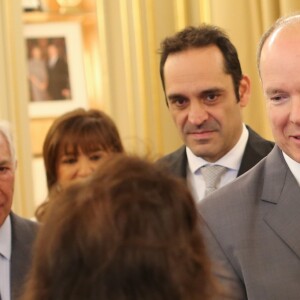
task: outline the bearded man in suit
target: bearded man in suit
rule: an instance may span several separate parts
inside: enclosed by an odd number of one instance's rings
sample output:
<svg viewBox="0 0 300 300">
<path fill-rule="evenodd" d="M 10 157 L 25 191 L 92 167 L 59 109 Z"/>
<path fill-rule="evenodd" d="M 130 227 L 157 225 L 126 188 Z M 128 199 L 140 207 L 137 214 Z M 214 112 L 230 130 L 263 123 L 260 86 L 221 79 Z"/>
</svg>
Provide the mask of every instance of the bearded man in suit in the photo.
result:
<svg viewBox="0 0 300 300">
<path fill-rule="evenodd" d="M 248 103 L 250 96 L 250 80 L 248 76 L 243 75 L 236 49 L 226 34 L 219 27 L 208 25 L 203 25 L 199 27 L 189 27 L 164 40 L 161 45 L 160 74 L 168 108 L 185 144 L 178 150 L 160 159 L 158 163 L 166 165 L 172 173 L 186 179 L 195 199 L 199 201 L 204 198 L 206 185 L 203 174 L 203 167 L 209 165 L 222 166 L 225 170 L 221 176 L 216 188 L 224 186 L 251 168 L 272 150 L 274 143 L 264 139 L 243 123 L 242 116 L 242 110 Z"/>
<path fill-rule="evenodd" d="M 24 219 L 18 216 L 11 211 L 13 197 L 14 187 L 15 172 L 17 164 L 15 157 L 15 150 L 13 145 L 11 132 L 8 123 L 4 121 L 0 121 L 0 300 L 15 300 L 19 297 L 26 274 L 30 265 L 31 257 L 31 249 L 38 228 L 37 223 Z"/>
<path fill-rule="evenodd" d="M 276 145 L 269 155 L 248 172 L 232 183 L 217 191 L 200 203 L 199 210 L 204 220 L 206 240 L 215 267 L 214 272 L 228 288 L 228 299 L 262 299 L 266 300 L 285 299 L 299 299 L 300 291 L 300 197 L 300 81 L 299 77 L 300 69 L 300 14 L 281 18 L 264 34 L 261 40 L 258 52 L 258 66 L 264 93 L 266 98 L 268 115 Z"/>
</svg>

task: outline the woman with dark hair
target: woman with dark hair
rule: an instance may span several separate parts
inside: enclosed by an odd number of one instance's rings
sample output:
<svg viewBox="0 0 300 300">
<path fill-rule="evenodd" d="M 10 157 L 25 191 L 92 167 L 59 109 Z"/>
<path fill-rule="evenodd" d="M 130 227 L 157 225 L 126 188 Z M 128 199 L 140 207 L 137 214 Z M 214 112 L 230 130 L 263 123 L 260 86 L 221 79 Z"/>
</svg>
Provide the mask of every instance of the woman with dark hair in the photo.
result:
<svg viewBox="0 0 300 300">
<path fill-rule="evenodd" d="M 50 128 L 46 136 L 43 147 L 43 156 L 46 173 L 47 185 L 49 193 L 48 199 L 37 208 L 35 215 L 38 221 L 42 221 L 46 212 L 49 201 L 53 194 L 78 180 L 80 180 L 91 174 L 95 169 L 102 157 L 112 153 L 116 153 L 125 152 L 116 126 L 110 117 L 101 111 L 93 109 L 87 110 L 80 108 L 64 114 L 56 119 Z"/>
<path fill-rule="evenodd" d="M 101 300 L 192 300 L 209 299 L 214 293 L 214 284 L 210 272 L 210 266 L 203 243 L 197 211 L 191 195 L 183 182 L 164 171 L 158 166 L 138 158 L 115 154 L 111 159 L 103 159 L 95 173 L 85 180 L 69 187 L 57 195 L 57 199 L 51 203 L 47 216 L 38 236 L 33 264 L 22 300 Z"/>
</svg>

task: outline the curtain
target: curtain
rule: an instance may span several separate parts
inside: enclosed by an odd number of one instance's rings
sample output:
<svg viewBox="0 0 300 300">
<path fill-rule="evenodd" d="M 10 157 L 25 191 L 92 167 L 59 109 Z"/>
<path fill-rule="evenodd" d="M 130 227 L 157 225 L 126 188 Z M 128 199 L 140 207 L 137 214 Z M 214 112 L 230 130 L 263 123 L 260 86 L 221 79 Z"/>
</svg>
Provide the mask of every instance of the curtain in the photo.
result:
<svg viewBox="0 0 300 300">
<path fill-rule="evenodd" d="M 32 216 L 34 207 L 32 187 L 31 156 L 31 151 L 29 133 L 29 120 L 27 108 L 28 96 L 25 67 L 25 48 L 23 42 L 21 11 L 21 1 L 17 0 L 2 0 L 0 3 L 0 44 L 1 42 L 0 52 L 0 118 L 10 121 L 14 135 L 14 143 L 16 147 L 16 153 L 18 162 L 13 203 L 13 210 L 18 214 L 29 217 Z"/>
</svg>

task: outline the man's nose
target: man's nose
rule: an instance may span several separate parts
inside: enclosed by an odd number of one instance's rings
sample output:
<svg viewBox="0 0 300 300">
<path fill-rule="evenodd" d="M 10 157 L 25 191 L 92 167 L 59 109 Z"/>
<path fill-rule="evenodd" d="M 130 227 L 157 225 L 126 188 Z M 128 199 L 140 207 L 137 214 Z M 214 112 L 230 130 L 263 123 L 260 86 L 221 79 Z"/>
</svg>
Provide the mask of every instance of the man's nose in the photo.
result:
<svg viewBox="0 0 300 300">
<path fill-rule="evenodd" d="M 292 98 L 291 102 L 290 115 L 290 121 L 295 124 L 300 125 L 300 94 L 299 96 Z"/>
<path fill-rule="evenodd" d="M 199 125 L 201 124 L 208 119 L 208 113 L 205 106 L 201 101 L 197 100 L 193 101 L 191 101 L 188 117 L 188 121 L 192 124 L 195 125 Z"/>
</svg>

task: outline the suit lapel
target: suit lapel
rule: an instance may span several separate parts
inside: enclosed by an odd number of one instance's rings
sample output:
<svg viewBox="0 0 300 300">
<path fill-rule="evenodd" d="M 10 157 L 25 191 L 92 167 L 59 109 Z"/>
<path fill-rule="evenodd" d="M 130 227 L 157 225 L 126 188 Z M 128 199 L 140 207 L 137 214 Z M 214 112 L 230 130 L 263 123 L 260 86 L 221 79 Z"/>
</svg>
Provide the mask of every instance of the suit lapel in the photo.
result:
<svg viewBox="0 0 300 300">
<path fill-rule="evenodd" d="M 249 131 L 249 136 L 244 153 L 242 159 L 240 168 L 237 176 L 239 176 L 246 172 L 259 162 L 261 159 L 268 155 L 268 154 L 272 149 L 274 145 L 274 143 L 266 140 L 261 137 L 254 131 L 248 126 L 246 126 L 248 131 Z"/>
<path fill-rule="evenodd" d="M 15 299 L 16 296 L 14 291 L 18 290 L 18 289 L 21 284 L 22 279 L 24 274 L 23 273 L 24 265 L 26 262 L 24 261 L 24 257 L 22 257 L 23 246 L 22 243 L 19 243 L 19 231 L 22 231 L 22 228 L 19 227 L 18 220 L 15 215 L 11 212 L 12 236 L 12 244 L 11 265 L 11 299 Z"/>
<path fill-rule="evenodd" d="M 166 160 L 164 160 L 164 164 L 166 164 L 173 174 L 177 176 L 185 179 L 187 175 L 187 163 L 188 165 L 186 151 L 186 147 L 185 145 L 181 147 L 173 153 L 168 156 Z"/>
<path fill-rule="evenodd" d="M 300 188 L 296 180 L 289 169 L 285 161 L 281 152 L 277 146 L 268 158 L 266 168 L 265 181 L 262 194 L 262 200 L 269 202 L 274 204 L 264 218 L 266 222 L 276 233 L 292 250 L 300 259 L 300 241 L 299 237 L 300 221 Z"/>
<path fill-rule="evenodd" d="M 18 216 L 11 212 L 10 214 L 11 218 L 12 230 L 12 242 L 11 265 L 11 299 L 18 299 L 19 296 L 16 291 L 20 291 L 21 287 L 24 282 L 24 278 L 29 266 L 30 262 L 30 252 L 31 248 L 32 240 L 26 232 L 26 230 L 21 222 L 21 220 Z"/>
</svg>

